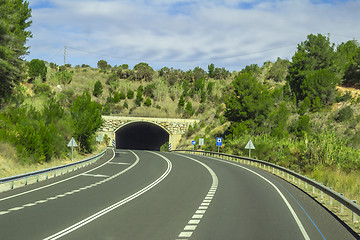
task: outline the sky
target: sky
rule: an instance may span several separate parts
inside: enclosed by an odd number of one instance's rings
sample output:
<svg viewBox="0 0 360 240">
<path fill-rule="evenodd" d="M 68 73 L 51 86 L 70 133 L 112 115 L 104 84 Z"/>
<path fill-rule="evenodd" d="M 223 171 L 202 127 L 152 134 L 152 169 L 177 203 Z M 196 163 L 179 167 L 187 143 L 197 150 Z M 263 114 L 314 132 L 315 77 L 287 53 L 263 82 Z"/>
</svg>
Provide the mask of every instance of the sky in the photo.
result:
<svg viewBox="0 0 360 240">
<path fill-rule="evenodd" d="M 64 64 L 64 47 L 66 47 L 66 63 L 72 66 L 86 64 L 96 68 L 98 60 L 106 60 L 111 66 L 126 64 L 131 68 L 138 63 L 145 62 L 156 70 L 166 66 L 184 70 L 193 69 L 198 66 L 206 70 L 208 65 L 212 63 L 217 67 L 223 67 L 231 71 L 239 71 L 247 65 L 256 64 L 260 66 L 267 61 L 275 61 L 278 57 L 290 60 L 296 51 L 297 45 L 306 40 L 309 34 L 322 34 L 330 37 L 330 41 L 336 45 L 354 39 L 360 41 L 360 0 L 190 0 L 29 0 L 29 5 L 32 10 L 32 24 L 29 29 L 34 36 L 27 43 L 30 53 L 25 59 L 30 60 L 36 58 L 62 65 Z"/>
</svg>

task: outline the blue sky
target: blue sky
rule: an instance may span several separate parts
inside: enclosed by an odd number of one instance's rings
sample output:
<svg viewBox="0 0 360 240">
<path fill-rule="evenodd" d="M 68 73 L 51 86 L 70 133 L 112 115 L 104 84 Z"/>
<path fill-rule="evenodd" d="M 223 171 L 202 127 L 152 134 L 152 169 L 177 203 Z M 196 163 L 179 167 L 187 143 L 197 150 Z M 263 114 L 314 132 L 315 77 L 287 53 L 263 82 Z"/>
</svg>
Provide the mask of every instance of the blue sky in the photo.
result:
<svg viewBox="0 0 360 240">
<path fill-rule="evenodd" d="M 255 63 L 261 65 L 266 61 L 274 61 L 279 57 L 291 60 L 298 44 L 306 39 L 307 35 L 319 33 L 330 36 L 330 40 L 336 44 L 354 39 L 360 39 L 360 0 L 223 0 L 120 0 L 29 0 L 32 11 L 32 24 L 30 28 L 34 37 L 27 42 L 31 52 L 25 59 L 37 58 L 62 65 L 64 61 L 64 46 L 67 46 L 66 62 L 75 65 L 87 64 L 96 67 L 97 61 L 103 59 L 114 65 L 129 64 L 131 67 L 140 62 L 148 62 L 155 70 L 165 66 L 187 70 L 199 66 L 205 69 L 212 62 L 217 67 L 224 67 L 230 70 L 240 70 L 247 65 Z"/>
</svg>

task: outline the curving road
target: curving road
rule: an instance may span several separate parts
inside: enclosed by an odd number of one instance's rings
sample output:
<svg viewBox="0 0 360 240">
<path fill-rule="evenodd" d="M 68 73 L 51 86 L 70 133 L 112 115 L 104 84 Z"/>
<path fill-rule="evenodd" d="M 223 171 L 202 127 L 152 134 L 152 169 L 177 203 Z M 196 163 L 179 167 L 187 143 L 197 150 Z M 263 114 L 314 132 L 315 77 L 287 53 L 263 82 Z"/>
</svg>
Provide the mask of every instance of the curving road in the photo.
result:
<svg viewBox="0 0 360 240">
<path fill-rule="evenodd" d="M 114 150 L 109 149 L 103 158 L 93 165 L 63 176 L 0 194 L 0 239 L 114 239 L 149 240 L 202 239 L 206 240 L 233 239 L 274 239 L 278 240 L 313 239 L 358 239 L 360 238 L 316 202 L 292 185 L 269 173 L 252 167 L 207 157 L 173 153 L 165 153 L 144 151 Z"/>
</svg>

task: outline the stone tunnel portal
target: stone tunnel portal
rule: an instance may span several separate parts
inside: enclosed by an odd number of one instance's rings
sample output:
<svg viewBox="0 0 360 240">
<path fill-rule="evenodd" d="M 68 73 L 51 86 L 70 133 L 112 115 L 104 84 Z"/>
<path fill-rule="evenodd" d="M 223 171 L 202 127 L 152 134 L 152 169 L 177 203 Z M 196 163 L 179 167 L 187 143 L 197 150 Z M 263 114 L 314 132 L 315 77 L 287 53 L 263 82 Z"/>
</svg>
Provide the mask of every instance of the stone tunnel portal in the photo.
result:
<svg viewBox="0 0 360 240">
<path fill-rule="evenodd" d="M 132 122 L 119 128 L 115 133 L 116 137 L 116 148 L 119 149 L 149 150 L 159 151 L 161 146 L 165 143 L 169 141 L 169 133 L 163 128 L 153 123 L 147 122 Z"/>
</svg>

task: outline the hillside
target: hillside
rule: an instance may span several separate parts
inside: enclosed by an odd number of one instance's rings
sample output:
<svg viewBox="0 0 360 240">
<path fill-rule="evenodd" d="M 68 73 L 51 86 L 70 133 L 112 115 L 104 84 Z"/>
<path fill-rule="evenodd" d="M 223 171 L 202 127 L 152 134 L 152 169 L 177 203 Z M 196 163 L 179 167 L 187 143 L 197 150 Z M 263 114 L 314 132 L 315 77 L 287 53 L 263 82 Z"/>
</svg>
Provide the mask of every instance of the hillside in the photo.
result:
<svg viewBox="0 0 360 240">
<path fill-rule="evenodd" d="M 223 137 L 224 143 L 221 151 L 228 153 L 247 156 L 245 145 L 251 139 L 255 145 L 254 157 L 281 165 L 314 178 L 351 198 L 360 200 L 360 178 L 358 174 L 360 167 L 360 145 L 359 90 L 360 48 L 356 42 L 352 41 L 339 45 L 336 50 L 326 37 L 319 35 L 309 35 L 307 40 L 300 44 L 291 61 L 278 58 L 275 62 L 267 61 L 261 66 L 254 64 L 247 66 L 238 72 L 231 73 L 224 68 L 218 68 L 210 64 L 207 71 L 198 67 L 187 71 L 165 67 L 156 71 L 146 63 L 140 63 L 129 69 L 129 65 L 111 66 L 104 60 L 98 61 L 98 69 L 87 66 L 57 66 L 53 63 L 45 64 L 38 60 L 26 64 L 29 70 L 34 67 L 35 74 L 24 79 L 14 90 L 12 97 L 2 108 L 0 115 L 0 144 L 2 149 L 11 149 L 5 158 L 21 159 L 22 163 L 42 164 L 56 158 L 64 158 L 68 150 L 65 145 L 66 140 L 75 135 L 81 141 L 81 152 L 91 153 L 94 148 L 94 133 L 101 123 L 100 115 L 113 115 L 182 118 L 193 118 L 200 119 L 200 123 L 190 127 L 180 143 L 180 148 L 192 149 L 191 140 L 205 139 L 204 150 L 216 151 L 215 141 L 216 137 Z M 311 47 L 316 43 L 317 48 Z M 88 129 L 82 129 L 85 125 Z"/>
</svg>

